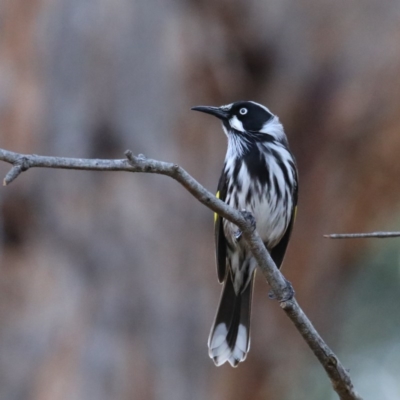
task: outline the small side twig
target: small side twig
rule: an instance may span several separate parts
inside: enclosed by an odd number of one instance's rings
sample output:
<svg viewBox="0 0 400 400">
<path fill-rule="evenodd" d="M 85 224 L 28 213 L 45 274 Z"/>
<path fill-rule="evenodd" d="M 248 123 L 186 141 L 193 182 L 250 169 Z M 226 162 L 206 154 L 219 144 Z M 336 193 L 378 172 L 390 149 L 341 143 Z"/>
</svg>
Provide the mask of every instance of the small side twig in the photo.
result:
<svg viewBox="0 0 400 400">
<path fill-rule="evenodd" d="M 29 167 L 29 165 L 26 157 L 20 156 L 13 164 L 13 166 L 6 176 L 3 180 L 3 186 L 6 186 L 18 177 L 22 172 L 26 171 Z"/>
<path fill-rule="evenodd" d="M 400 237 L 400 232 L 386 232 L 377 231 L 377 232 L 365 233 L 361 233 L 339 234 L 327 234 L 323 236 L 324 238 L 337 239 L 345 239 L 366 238 L 385 238 Z"/>
</svg>

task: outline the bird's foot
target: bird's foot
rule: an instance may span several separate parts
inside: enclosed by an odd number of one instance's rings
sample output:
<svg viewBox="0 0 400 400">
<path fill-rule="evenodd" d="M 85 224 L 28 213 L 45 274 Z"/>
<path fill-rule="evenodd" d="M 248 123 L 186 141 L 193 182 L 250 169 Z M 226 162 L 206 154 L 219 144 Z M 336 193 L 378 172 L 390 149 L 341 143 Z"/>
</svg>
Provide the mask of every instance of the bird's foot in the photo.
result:
<svg viewBox="0 0 400 400">
<path fill-rule="evenodd" d="M 286 287 L 284 291 L 284 295 L 283 298 L 278 299 L 276 295 L 275 295 L 271 289 L 268 294 L 269 299 L 274 300 L 279 300 L 280 302 L 284 302 L 292 300 L 295 294 L 295 291 L 290 281 L 288 281 L 285 277 Z"/>
<path fill-rule="evenodd" d="M 252 231 L 255 231 L 256 227 L 256 221 L 252 213 L 244 209 L 242 209 L 241 212 L 242 215 L 246 220 L 251 225 Z"/>
<path fill-rule="evenodd" d="M 276 297 L 273 291 L 271 290 L 269 290 L 268 295 L 269 299 L 272 300 L 276 300 Z"/>
</svg>

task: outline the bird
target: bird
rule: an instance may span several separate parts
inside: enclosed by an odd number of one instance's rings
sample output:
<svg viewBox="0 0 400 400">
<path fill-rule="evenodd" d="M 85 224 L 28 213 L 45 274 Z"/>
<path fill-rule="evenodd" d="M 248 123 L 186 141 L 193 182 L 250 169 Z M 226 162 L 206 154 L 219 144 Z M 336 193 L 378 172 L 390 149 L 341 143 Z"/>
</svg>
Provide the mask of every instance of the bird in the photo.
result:
<svg viewBox="0 0 400 400">
<path fill-rule="evenodd" d="M 217 189 L 216 197 L 237 210 L 249 212 L 253 217 L 257 231 L 277 267 L 281 267 L 296 216 L 298 193 L 298 172 L 295 159 L 289 148 L 287 138 L 279 118 L 263 105 L 253 101 L 240 101 L 218 107 L 208 106 L 195 106 L 192 110 L 213 115 L 221 121 L 223 130 L 228 139 L 227 151 Z M 227 362 L 233 367 L 245 360 L 250 348 L 250 321 L 253 286 L 257 264 L 251 252 L 247 247 L 237 226 L 214 213 L 215 245 L 218 281 L 223 284 L 219 305 L 208 339 L 208 352 L 217 367 Z"/>
</svg>

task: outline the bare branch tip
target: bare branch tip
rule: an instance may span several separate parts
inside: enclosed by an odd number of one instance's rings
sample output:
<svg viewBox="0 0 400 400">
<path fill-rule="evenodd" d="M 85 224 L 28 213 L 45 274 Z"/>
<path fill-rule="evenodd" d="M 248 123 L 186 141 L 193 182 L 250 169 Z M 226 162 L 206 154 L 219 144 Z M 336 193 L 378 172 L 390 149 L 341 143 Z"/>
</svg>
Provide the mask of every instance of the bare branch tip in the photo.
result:
<svg viewBox="0 0 400 400">
<path fill-rule="evenodd" d="M 133 153 L 131 150 L 127 150 L 126 152 L 125 150 L 125 155 L 128 161 L 131 166 L 135 166 L 137 163 L 138 159 Z"/>
<path fill-rule="evenodd" d="M 350 239 L 371 238 L 391 238 L 400 237 L 400 232 L 385 232 L 377 231 L 379 232 L 360 233 L 338 234 L 334 234 L 324 235 L 325 238 L 338 239 Z"/>
<path fill-rule="evenodd" d="M 134 166 L 135 165 L 140 161 L 145 161 L 146 159 L 146 157 L 142 154 L 137 155 L 139 156 L 135 156 L 131 150 L 126 150 L 125 153 L 124 153 L 130 164 Z"/>
<path fill-rule="evenodd" d="M 3 181 L 3 185 L 6 186 L 16 179 L 22 172 L 27 170 L 28 169 L 27 166 L 20 163 L 19 164 L 15 164 L 7 174 Z"/>
<path fill-rule="evenodd" d="M 133 158 L 133 153 L 132 151 L 128 149 L 128 150 L 125 151 L 124 154 L 126 157 L 126 158 L 130 159 Z"/>
</svg>

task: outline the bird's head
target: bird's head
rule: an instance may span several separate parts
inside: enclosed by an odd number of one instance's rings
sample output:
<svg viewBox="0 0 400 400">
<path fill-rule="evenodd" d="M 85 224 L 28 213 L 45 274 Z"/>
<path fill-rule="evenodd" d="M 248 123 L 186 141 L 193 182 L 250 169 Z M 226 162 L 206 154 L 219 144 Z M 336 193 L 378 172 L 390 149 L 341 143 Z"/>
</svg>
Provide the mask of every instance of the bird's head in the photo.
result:
<svg viewBox="0 0 400 400">
<path fill-rule="evenodd" d="M 230 133 L 239 134 L 247 134 L 247 135 L 264 133 L 270 135 L 276 140 L 282 140 L 284 137 L 283 128 L 279 121 L 278 117 L 271 113 L 268 108 L 258 103 L 251 101 L 240 101 L 227 105 L 218 107 L 206 106 L 197 106 L 192 108 L 192 110 L 198 111 L 210 114 L 215 116 L 221 120 L 226 134 L 229 136 Z"/>
</svg>

